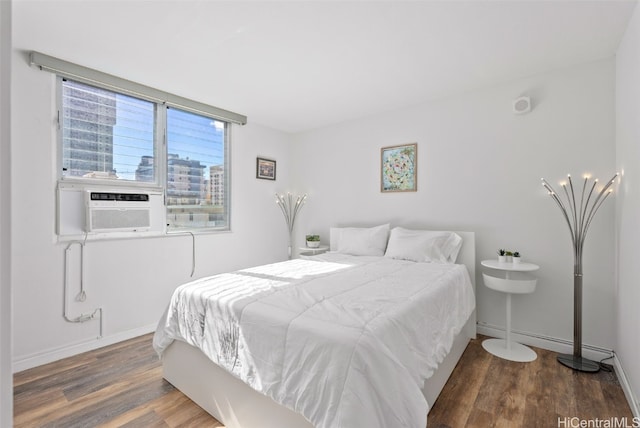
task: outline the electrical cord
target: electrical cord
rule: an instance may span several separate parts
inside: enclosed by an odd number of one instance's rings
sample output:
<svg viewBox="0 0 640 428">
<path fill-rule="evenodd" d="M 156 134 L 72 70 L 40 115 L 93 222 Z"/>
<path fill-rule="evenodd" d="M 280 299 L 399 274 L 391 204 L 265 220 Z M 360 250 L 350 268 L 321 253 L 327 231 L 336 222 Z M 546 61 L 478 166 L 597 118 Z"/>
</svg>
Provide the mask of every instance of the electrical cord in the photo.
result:
<svg viewBox="0 0 640 428">
<path fill-rule="evenodd" d="M 599 361 L 598 364 L 601 370 L 607 372 L 612 372 L 613 370 L 611 366 L 603 363 L 605 362 L 604 361 L 614 358 L 613 354 L 609 357 L 607 357 Z"/>
<path fill-rule="evenodd" d="M 84 250 L 89 232 L 85 232 L 85 236 L 81 245 L 80 262 L 80 293 L 75 297 L 76 301 L 83 302 L 86 300 L 86 293 L 84 289 Z"/>
<path fill-rule="evenodd" d="M 92 313 L 86 314 L 81 313 L 78 317 L 72 318 L 68 315 L 68 284 L 69 262 L 68 254 L 72 246 L 76 244 L 80 246 L 80 276 L 81 292 L 76 297 L 77 302 L 86 300 L 86 293 L 84 289 L 84 283 L 83 279 L 84 275 L 84 247 L 86 240 L 86 234 L 84 242 L 76 241 L 70 242 L 65 249 L 64 281 L 63 310 L 63 316 L 66 321 L 72 323 L 83 323 L 94 319 L 98 313 L 100 322 L 99 327 L 99 335 L 96 339 L 101 339 L 103 336 L 103 308 L 96 308 Z"/>
</svg>

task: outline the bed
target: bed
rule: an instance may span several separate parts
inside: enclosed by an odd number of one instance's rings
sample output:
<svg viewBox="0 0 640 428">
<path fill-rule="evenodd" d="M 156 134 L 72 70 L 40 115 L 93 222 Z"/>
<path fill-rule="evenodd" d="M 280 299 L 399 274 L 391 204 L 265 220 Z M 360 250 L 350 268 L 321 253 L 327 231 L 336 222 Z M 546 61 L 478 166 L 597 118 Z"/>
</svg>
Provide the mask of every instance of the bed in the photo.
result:
<svg viewBox="0 0 640 428">
<path fill-rule="evenodd" d="M 433 404 L 471 338 L 475 338 L 475 238 L 472 232 L 414 231 L 382 225 L 374 228 L 331 228 L 331 252 L 199 279 L 177 288 L 154 336 L 154 346 L 162 358 L 164 378 L 225 425 L 232 428 L 386 427 L 425 427 L 429 406 Z M 460 240 L 449 249 L 453 238 Z"/>
</svg>

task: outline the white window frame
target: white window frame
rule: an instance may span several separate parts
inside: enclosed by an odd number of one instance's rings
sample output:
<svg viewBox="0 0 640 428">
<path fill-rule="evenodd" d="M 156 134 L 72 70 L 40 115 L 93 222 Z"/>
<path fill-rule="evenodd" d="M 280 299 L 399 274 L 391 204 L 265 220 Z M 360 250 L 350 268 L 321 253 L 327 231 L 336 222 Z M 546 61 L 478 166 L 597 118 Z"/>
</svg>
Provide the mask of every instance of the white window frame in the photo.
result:
<svg viewBox="0 0 640 428">
<path fill-rule="evenodd" d="M 225 122 L 224 149 L 224 171 L 226 227 L 198 227 L 166 229 L 164 233 L 227 231 L 231 229 L 231 144 L 232 124 L 246 125 L 245 116 L 177 96 L 111 75 L 36 52 L 30 52 L 30 65 L 38 67 L 42 70 L 52 72 L 57 76 L 56 87 L 58 116 L 57 139 L 57 182 L 78 184 L 87 188 L 94 186 L 107 186 L 113 188 L 123 188 L 161 190 L 166 195 L 168 177 L 167 162 L 166 109 L 171 107 Z M 62 79 L 74 81 L 152 102 L 155 106 L 154 119 L 155 126 L 154 151 L 155 176 L 153 182 L 143 182 L 132 180 L 120 180 L 63 176 L 62 129 L 61 117 L 62 109 Z M 167 207 L 166 201 L 164 205 L 166 219 Z"/>
<path fill-rule="evenodd" d="M 163 178 L 162 166 L 166 164 L 166 156 L 162 141 L 165 123 L 166 122 L 161 111 L 164 107 L 159 105 L 154 101 L 138 96 L 133 97 L 150 102 L 154 104 L 154 141 L 153 146 L 154 166 L 154 180 L 151 182 L 146 182 L 131 180 L 119 180 L 99 178 L 90 178 L 70 176 L 65 176 L 62 169 L 63 163 L 63 123 L 62 119 L 63 103 L 62 85 L 64 80 L 85 83 L 75 79 L 63 77 L 59 75 L 56 78 L 57 134 L 57 181 L 63 182 L 75 183 L 88 186 L 95 185 L 113 187 L 123 187 L 155 190 L 166 187 L 166 178 Z M 92 84 L 84 83 L 97 88 L 109 90 L 116 93 L 132 96 L 118 91 L 112 88 L 102 87 L 97 84 Z"/>
</svg>

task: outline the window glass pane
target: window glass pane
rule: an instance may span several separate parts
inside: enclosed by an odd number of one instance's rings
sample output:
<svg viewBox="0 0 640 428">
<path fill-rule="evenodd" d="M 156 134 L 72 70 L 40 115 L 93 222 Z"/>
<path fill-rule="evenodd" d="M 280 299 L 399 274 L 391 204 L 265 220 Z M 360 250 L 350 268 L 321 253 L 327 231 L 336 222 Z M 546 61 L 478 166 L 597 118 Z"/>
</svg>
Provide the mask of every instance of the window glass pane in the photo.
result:
<svg viewBox="0 0 640 428">
<path fill-rule="evenodd" d="M 155 182 L 154 151 L 154 104 L 150 102 L 72 81 L 62 80 L 62 149 L 63 177 L 76 177 L 125 180 L 147 182 Z"/>
<path fill-rule="evenodd" d="M 227 163 L 225 145 L 226 123 L 218 120 L 177 109 L 169 108 L 167 113 L 167 221 L 169 228 L 228 228 L 227 184 L 226 169 Z"/>
</svg>

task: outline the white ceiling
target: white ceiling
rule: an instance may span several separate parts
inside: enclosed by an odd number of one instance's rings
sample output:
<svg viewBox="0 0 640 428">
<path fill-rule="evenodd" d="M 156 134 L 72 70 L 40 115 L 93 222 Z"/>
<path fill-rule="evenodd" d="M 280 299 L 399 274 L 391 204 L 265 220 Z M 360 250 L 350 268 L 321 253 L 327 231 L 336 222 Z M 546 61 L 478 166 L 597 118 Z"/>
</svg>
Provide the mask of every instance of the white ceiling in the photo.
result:
<svg viewBox="0 0 640 428">
<path fill-rule="evenodd" d="M 13 0 L 13 41 L 16 49 L 41 52 L 212 105 L 247 115 L 249 121 L 289 132 L 299 132 L 412 105 L 464 91 L 614 55 L 637 1 L 294 1 L 282 2 L 260 1 L 107 1 L 93 0 L 55 1 Z"/>
</svg>

